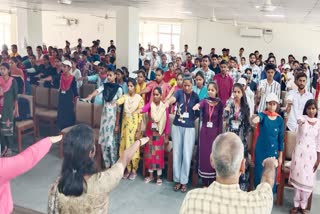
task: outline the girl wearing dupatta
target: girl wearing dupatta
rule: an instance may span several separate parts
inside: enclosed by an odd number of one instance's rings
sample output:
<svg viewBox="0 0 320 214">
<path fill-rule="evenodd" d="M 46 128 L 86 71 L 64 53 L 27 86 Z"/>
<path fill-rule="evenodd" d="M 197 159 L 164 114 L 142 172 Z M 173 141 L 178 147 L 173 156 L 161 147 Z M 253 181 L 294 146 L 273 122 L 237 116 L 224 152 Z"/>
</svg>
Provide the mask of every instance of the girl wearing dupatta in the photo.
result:
<svg viewBox="0 0 320 214">
<path fill-rule="evenodd" d="M 254 163 L 254 183 L 255 187 L 260 183 L 263 171 L 263 165 L 262 167 L 263 160 L 269 157 L 274 157 L 278 159 L 278 176 L 279 174 L 279 169 L 281 169 L 282 159 L 282 153 L 284 145 L 284 123 L 282 117 L 276 113 L 277 106 L 279 105 L 279 101 L 278 96 L 274 93 L 269 93 L 266 98 L 267 107 L 266 111 L 258 113 L 260 114 L 251 121 L 255 124 L 258 124 L 258 128 L 256 129 L 256 133 L 257 139 L 255 145 L 253 145 L 253 151 L 254 153 L 252 157 L 253 158 L 252 162 Z M 276 189 L 276 185 L 274 185 L 273 192 L 275 193 Z"/>
<path fill-rule="evenodd" d="M 141 122 L 142 118 L 141 114 L 136 112 L 138 110 L 142 108 L 144 104 L 142 97 L 136 93 L 136 86 L 137 84 L 135 79 L 129 78 L 128 83 L 127 81 L 128 87 L 128 94 L 124 95 L 116 101 L 119 106 L 124 104 L 124 108 L 122 120 L 122 127 L 121 132 L 120 147 L 119 151 L 120 155 L 135 142 L 135 138 L 140 138 Z M 128 179 L 133 180 L 136 178 L 140 157 L 140 153 L 139 149 L 138 149 L 132 159 L 127 166 L 126 171 L 123 177 L 125 179 L 130 178 Z"/>
<path fill-rule="evenodd" d="M 140 111 L 144 113 L 148 112 L 149 120 L 147 126 L 146 132 L 146 136 L 151 140 L 146 144 L 144 154 L 144 161 L 146 168 L 149 172 L 149 176 L 145 178 L 145 183 L 148 183 L 154 180 L 153 173 L 155 171 L 157 171 L 157 184 L 160 185 L 162 184 L 161 176 L 162 174 L 162 170 L 164 167 L 164 151 L 165 147 L 164 142 L 170 134 L 170 127 L 169 110 L 165 108 L 165 104 L 161 100 L 162 94 L 162 90 L 160 87 L 156 87 L 153 92 L 153 101 L 145 105 Z"/>
<path fill-rule="evenodd" d="M 106 168 L 110 168 L 111 166 L 115 164 L 118 159 L 118 149 L 119 145 L 116 141 L 116 136 L 119 132 L 120 108 L 117 107 L 116 101 L 121 97 L 123 93 L 122 89 L 119 85 L 115 83 L 116 79 L 115 71 L 111 70 L 107 70 L 107 82 L 102 86 L 101 86 L 86 98 L 84 99 L 89 101 L 96 96 L 101 93 L 103 94 L 104 103 L 102 112 L 100 128 L 99 135 L 99 141 L 98 141 L 101 146 L 104 164 Z"/>
<path fill-rule="evenodd" d="M 10 67 L 8 63 L 2 63 L 0 67 L 1 76 L 0 77 L 0 130 L 1 152 L 1 156 L 10 156 L 11 154 L 10 145 L 12 145 L 14 138 L 14 117 L 18 115 L 18 107 L 17 103 L 18 87 L 16 82 L 10 75 Z"/>
<path fill-rule="evenodd" d="M 63 73 L 59 75 L 60 77 L 60 81 L 59 100 L 58 107 L 57 124 L 60 130 L 61 130 L 67 127 L 73 126 L 75 123 L 75 103 L 76 99 L 74 98 L 78 97 L 78 95 L 77 84 L 74 76 L 70 74 L 71 69 L 71 65 L 72 66 L 70 61 L 67 60 L 63 62 Z"/>
<path fill-rule="evenodd" d="M 316 173 L 319 165 L 320 159 L 320 123 L 317 117 L 318 111 L 317 103 L 315 99 L 311 99 L 306 102 L 303 112 L 303 116 L 300 118 L 298 118 L 298 129 L 295 148 L 292 154 L 292 159 L 290 167 L 290 172 L 289 183 L 293 185 L 294 189 L 294 206 L 291 210 L 291 213 L 298 213 L 300 208 L 302 213 L 306 213 L 306 209 L 308 202 L 308 200 L 313 190 L 315 183 L 316 177 Z"/>
<path fill-rule="evenodd" d="M 222 133 L 223 125 L 223 105 L 220 99 L 217 97 L 218 93 L 218 85 L 214 82 L 208 82 L 208 93 L 209 97 L 201 101 L 193 107 L 193 110 L 202 110 L 202 123 L 199 134 L 199 156 L 198 173 L 202 180 L 202 185 L 208 187 L 216 178 L 216 174 L 215 169 L 212 168 L 210 161 L 210 154 L 212 150 L 212 146 L 214 141 L 218 135 Z"/>
<path fill-rule="evenodd" d="M 226 131 L 235 133 L 240 137 L 243 143 L 244 147 L 244 157 L 246 160 L 246 168 L 245 172 L 240 177 L 239 182 L 241 190 L 247 191 L 249 184 L 249 168 L 248 156 L 249 158 L 248 147 L 247 136 L 250 130 L 250 111 L 248 103 L 246 98 L 245 91 L 242 85 L 236 82 L 233 87 L 233 98 L 229 99 L 224 110 L 224 116 L 227 120 L 226 127 Z M 260 165 L 262 166 L 262 161 Z"/>
</svg>

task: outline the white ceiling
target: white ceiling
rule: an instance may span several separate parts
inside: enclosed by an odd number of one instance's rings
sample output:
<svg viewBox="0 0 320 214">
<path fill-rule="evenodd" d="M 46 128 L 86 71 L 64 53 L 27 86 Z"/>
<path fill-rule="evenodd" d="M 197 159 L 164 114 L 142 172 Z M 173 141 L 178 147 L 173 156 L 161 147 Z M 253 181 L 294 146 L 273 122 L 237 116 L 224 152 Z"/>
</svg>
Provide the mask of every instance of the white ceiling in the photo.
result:
<svg viewBox="0 0 320 214">
<path fill-rule="evenodd" d="M 34 8 L 40 8 L 43 10 L 53 10 L 59 12 L 67 12 L 84 13 L 100 15 L 105 15 L 106 11 L 111 16 L 115 15 L 114 11 L 116 6 L 131 6 L 140 8 L 140 17 L 173 18 L 187 19 L 200 17 L 209 19 L 212 15 L 212 11 L 214 7 L 215 17 L 219 20 L 226 19 L 236 20 L 238 22 L 275 22 L 316 24 L 320 22 L 320 0 L 272 0 L 273 5 L 277 6 L 276 10 L 267 13 L 259 11 L 256 7 L 263 5 L 266 0 L 72 0 L 72 5 L 59 5 L 56 0 L 0 0 L 0 9 L 13 9 L 18 6 Z M 284 18 L 266 17 L 266 14 L 284 15 Z M 178 11 L 191 11 L 193 14 L 183 14 Z"/>
</svg>

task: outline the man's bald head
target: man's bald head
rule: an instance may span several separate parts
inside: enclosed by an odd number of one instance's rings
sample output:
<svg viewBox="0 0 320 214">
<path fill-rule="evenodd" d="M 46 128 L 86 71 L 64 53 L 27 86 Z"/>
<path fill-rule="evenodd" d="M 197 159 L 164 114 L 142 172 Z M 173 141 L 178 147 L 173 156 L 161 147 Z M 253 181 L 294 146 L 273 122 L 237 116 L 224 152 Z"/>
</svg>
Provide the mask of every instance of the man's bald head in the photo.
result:
<svg viewBox="0 0 320 214">
<path fill-rule="evenodd" d="M 211 157 L 213 161 L 214 167 L 218 176 L 222 178 L 227 178 L 235 175 L 239 172 L 241 163 L 243 159 L 244 149 L 243 144 L 240 138 L 235 134 L 230 132 L 226 132 L 228 133 L 221 134 L 217 137 L 213 143 Z"/>
</svg>

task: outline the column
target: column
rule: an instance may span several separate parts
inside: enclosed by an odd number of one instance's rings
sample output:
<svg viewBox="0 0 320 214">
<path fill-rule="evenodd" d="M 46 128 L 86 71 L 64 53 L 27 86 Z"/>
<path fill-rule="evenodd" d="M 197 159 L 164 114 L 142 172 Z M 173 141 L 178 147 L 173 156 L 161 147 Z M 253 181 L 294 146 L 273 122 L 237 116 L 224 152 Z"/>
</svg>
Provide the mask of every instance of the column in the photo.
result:
<svg viewBox="0 0 320 214">
<path fill-rule="evenodd" d="M 30 45 L 33 49 L 34 53 L 35 53 L 36 46 L 41 45 L 42 45 L 43 41 L 42 34 L 42 12 L 40 11 L 34 10 L 30 10 L 18 8 L 16 12 L 16 19 L 11 21 L 15 21 L 16 25 L 16 44 L 18 45 L 19 51 L 20 54 L 25 55 L 26 53 L 26 47 Z"/>
<path fill-rule="evenodd" d="M 117 56 L 117 67 L 126 66 L 130 72 L 130 76 L 135 76 L 131 72 L 138 70 L 139 54 L 139 15 L 138 8 L 130 7 L 118 7 L 116 11 L 117 11 L 116 20 L 116 38 L 115 43 L 117 48 L 116 52 Z"/>
</svg>

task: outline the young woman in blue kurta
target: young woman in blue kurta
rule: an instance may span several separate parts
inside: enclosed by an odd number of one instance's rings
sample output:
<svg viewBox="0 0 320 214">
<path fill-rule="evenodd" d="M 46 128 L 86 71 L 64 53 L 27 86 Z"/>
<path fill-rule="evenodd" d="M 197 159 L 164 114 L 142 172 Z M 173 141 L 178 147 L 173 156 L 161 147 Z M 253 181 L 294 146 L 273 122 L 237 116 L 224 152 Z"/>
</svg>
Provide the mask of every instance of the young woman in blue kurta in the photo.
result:
<svg viewBox="0 0 320 214">
<path fill-rule="evenodd" d="M 253 119 L 253 123 L 258 124 L 259 128 L 259 132 L 256 144 L 254 150 L 254 183 L 255 187 L 260 183 L 263 170 L 262 164 L 263 160 L 269 157 L 273 157 L 277 158 L 279 163 L 278 167 L 281 167 L 282 159 L 282 153 L 284 145 L 284 123 L 282 117 L 276 113 L 277 106 L 279 105 L 279 101 L 277 97 L 273 92 L 266 97 L 267 107 L 266 111 L 259 113 L 258 116 Z M 276 190 L 274 185 L 274 192 Z"/>
</svg>

